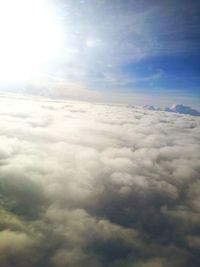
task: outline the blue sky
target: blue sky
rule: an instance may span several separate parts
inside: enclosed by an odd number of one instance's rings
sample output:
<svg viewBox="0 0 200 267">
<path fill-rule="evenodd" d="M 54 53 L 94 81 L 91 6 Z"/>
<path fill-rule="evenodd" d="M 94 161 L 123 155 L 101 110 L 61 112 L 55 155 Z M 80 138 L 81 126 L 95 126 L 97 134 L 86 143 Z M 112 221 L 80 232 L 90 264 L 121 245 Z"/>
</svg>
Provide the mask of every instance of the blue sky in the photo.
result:
<svg viewBox="0 0 200 267">
<path fill-rule="evenodd" d="M 101 94 L 115 94 L 127 94 L 129 99 L 130 94 L 139 94 L 148 96 L 154 94 L 170 97 L 170 101 L 181 101 L 181 97 L 193 99 L 198 102 L 200 98 L 200 29 L 200 0 L 179 0 L 175 1 L 169 0 L 82 0 L 59 0 L 53 1 L 49 0 L 57 17 L 57 21 L 61 25 L 65 36 L 59 58 L 54 63 L 43 66 L 38 79 L 33 79 L 22 86 L 26 88 L 43 87 L 45 83 L 49 86 L 57 88 L 62 85 L 67 91 L 70 86 L 87 88 L 92 93 L 97 92 Z"/>
<path fill-rule="evenodd" d="M 70 46 L 78 49 L 78 62 L 76 58 L 66 59 L 63 65 L 63 78 L 74 82 L 78 81 L 81 83 L 94 90 L 100 90 L 112 92 L 127 92 L 147 94 L 155 93 L 160 94 L 160 93 L 177 97 L 177 96 L 200 97 L 199 80 L 200 82 L 200 27 L 200 19 L 199 15 L 200 7 L 200 1 L 188 1 L 183 0 L 175 1 L 107 1 L 84 1 L 78 2 L 74 1 L 65 6 L 63 13 L 65 17 L 69 22 L 71 28 L 69 32 L 71 42 Z M 64 14 L 68 10 L 73 14 L 73 18 Z M 78 32 L 76 36 L 73 33 Z M 83 47 L 86 41 L 86 47 Z"/>
</svg>

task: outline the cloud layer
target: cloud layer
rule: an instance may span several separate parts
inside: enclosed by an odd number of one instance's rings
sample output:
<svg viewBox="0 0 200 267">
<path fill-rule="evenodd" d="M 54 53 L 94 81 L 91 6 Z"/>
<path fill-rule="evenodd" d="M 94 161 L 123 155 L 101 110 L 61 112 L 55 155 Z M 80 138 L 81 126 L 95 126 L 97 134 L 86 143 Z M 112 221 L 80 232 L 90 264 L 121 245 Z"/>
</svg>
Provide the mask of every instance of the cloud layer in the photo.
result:
<svg viewBox="0 0 200 267">
<path fill-rule="evenodd" d="M 161 111 L 155 112 L 138 107 L 127 107 L 119 105 L 109 105 L 85 103 L 72 101 L 55 101 L 39 98 L 1 96 L 0 144 L 0 262 L 3 267 L 43 267 L 72 267 L 122 267 L 176 267 L 199 266 L 200 234 L 200 200 L 199 196 L 200 188 L 200 122 L 199 118 Z"/>
</svg>

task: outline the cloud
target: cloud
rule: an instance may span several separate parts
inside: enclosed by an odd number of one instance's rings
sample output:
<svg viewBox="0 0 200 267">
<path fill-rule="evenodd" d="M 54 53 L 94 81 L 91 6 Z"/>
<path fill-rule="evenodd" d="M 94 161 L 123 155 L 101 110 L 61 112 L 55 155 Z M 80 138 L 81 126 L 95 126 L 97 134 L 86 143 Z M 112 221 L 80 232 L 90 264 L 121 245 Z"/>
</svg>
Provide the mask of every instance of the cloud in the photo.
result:
<svg viewBox="0 0 200 267">
<path fill-rule="evenodd" d="M 199 203 L 200 147 L 200 118 L 163 111 L 155 112 L 139 107 L 129 107 L 121 105 L 98 104 L 65 100 L 56 100 L 36 97 L 12 96 L 0 97 L 1 112 L 0 129 L 0 230 L 0 259 L 3 266 L 10 267 L 27 266 L 36 267 L 40 266 L 61 267 L 66 266 L 85 267 L 118 267 L 125 266 L 132 267 L 157 266 L 176 267 L 199 266 L 199 243 L 200 207 Z"/>
<path fill-rule="evenodd" d="M 31 251 L 33 248 L 33 242 L 29 236 L 25 233 L 14 232 L 9 230 L 4 230 L 0 232 L 0 261 L 3 266 L 7 267 L 16 266 L 26 266 L 27 261 L 32 262 L 32 259 L 28 258 L 31 257 Z"/>
</svg>

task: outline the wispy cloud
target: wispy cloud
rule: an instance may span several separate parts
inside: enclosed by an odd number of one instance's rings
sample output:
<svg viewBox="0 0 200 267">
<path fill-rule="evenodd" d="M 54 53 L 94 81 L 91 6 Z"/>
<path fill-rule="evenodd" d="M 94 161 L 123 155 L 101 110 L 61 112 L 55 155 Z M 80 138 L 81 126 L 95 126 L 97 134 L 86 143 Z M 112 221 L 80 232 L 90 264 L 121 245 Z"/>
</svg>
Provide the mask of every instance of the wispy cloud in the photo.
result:
<svg viewBox="0 0 200 267">
<path fill-rule="evenodd" d="M 179 79 L 171 79 L 171 72 L 168 70 L 174 67 L 170 65 L 167 70 L 161 67 L 153 67 L 156 60 L 171 62 L 171 58 L 183 57 L 197 53 L 199 48 L 198 29 L 198 5 L 197 1 L 167 1 L 161 2 L 152 0 L 143 2 L 133 1 L 96 1 L 65 1 L 61 0 L 53 3 L 61 25 L 64 30 L 64 43 L 60 52 L 61 56 L 57 62 L 53 65 L 49 65 L 41 70 L 42 75 L 49 77 L 49 87 L 54 87 L 55 83 L 55 76 L 59 79 L 58 83 L 62 88 L 61 79 L 66 83 L 92 89 L 101 91 L 103 89 L 120 91 L 130 90 L 134 93 L 141 88 L 142 92 L 146 86 L 148 94 L 148 88 L 168 90 L 170 85 L 171 88 L 180 88 L 186 84 L 184 75 L 177 72 L 173 75 Z M 188 92 L 197 86 L 197 81 L 188 76 Z M 133 66 L 127 71 L 125 66 Z M 30 88 L 28 82 L 24 87 Z M 150 66 L 152 71 L 147 71 Z M 140 68 L 140 63 L 144 68 Z M 161 91 L 157 90 L 158 95 Z"/>
</svg>

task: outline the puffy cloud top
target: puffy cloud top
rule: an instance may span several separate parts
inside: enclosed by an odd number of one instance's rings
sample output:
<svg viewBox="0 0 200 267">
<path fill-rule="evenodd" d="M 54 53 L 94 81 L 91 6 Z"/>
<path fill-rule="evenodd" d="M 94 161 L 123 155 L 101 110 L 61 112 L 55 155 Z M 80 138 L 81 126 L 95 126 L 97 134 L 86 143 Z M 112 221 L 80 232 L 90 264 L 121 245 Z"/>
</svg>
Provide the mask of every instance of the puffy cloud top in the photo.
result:
<svg viewBox="0 0 200 267">
<path fill-rule="evenodd" d="M 3 267 L 37 267 L 41 266 L 58 267 L 118 267 L 122 266 L 133 267 L 199 267 L 200 237 L 199 233 L 200 221 L 200 152 L 200 118 L 162 111 L 156 112 L 139 107 L 127 107 L 120 105 L 111 105 L 95 104 L 71 101 L 55 101 L 41 98 L 0 96 L 1 113 L 0 130 L 0 242 L 0 262 Z"/>
</svg>

